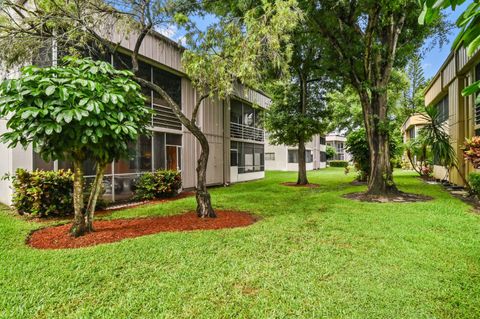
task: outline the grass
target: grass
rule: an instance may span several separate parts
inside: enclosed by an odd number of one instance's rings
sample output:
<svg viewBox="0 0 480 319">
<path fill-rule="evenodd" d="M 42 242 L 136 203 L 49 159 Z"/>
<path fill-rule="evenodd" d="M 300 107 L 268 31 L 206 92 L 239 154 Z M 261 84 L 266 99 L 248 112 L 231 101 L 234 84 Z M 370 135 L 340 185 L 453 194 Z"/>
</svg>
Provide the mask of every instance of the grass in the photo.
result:
<svg viewBox="0 0 480 319">
<path fill-rule="evenodd" d="M 470 208 L 435 185 L 427 185 L 408 173 L 398 173 L 395 180 L 403 191 L 419 193 L 435 197 L 433 201 L 417 203 L 359 203 L 342 198 L 341 194 L 362 190 L 363 186 L 351 186 L 352 174 L 345 176 L 342 169 L 328 169 L 310 173 L 310 181 L 323 185 L 316 189 L 304 189 L 281 186 L 280 182 L 295 180 L 295 173 L 268 172 L 266 179 L 212 190 L 213 202 L 217 208 L 245 210 L 263 217 L 261 221 L 247 228 L 215 231 L 199 231 L 184 233 L 164 233 L 127 240 L 121 242 L 74 250 L 39 251 L 27 247 L 24 242 L 29 232 L 41 225 L 14 217 L 4 208 L 0 215 L 0 318 L 15 318 L 295 318 L 480 318 L 480 216 L 470 212 Z M 174 214 L 194 208 L 194 198 L 188 198 L 177 201 L 116 212 L 111 218 Z"/>
</svg>

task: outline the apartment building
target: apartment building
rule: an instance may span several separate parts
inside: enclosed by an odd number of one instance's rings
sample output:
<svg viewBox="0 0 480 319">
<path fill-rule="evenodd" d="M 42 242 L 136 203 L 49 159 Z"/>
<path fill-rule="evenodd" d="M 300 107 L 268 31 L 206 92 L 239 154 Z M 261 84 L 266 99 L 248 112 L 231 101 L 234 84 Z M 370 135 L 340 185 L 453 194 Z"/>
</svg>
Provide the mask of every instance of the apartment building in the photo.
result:
<svg viewBox="0 0 480 319">
<path fill-rule="evenodd" d="M 406 143 L 411 140 L 416 138 L 420 134 L 420 130 L 427 124 L 428 124 L 428 120 L 425 114 L 419 113 L 415 113 L 406 119 L 401 128 L 402 138 L 403 143 Z M 402 161 L 407 167 L 411 166 L 407 157 L 406 152 L 402 156 Z M 416 158 L 414 158 L 413 161 L 416 162 Z"/>
<path fill-rule="evenodd" d="M 267 134 L 267 140 L 265 146 L 265 164 L 266 170 L 294 171 L 298 171 L 298 146 L 276 145 L 270 144 L 268 140 L 268 132 Z M 324 136 L 316 135 L 306 144 L 306 170 L 316 170 L 326 167 L 326 141 Z"/>
<path fill-rule="evenodd" d="M 343 160 L 351 162 L 352 158 L 351 154 L 347 152 L 345 148 L 346 138 L 345 136 L 341 134 L 336 132 L 331 132 L 333 133 L 329 133 L 326 137 L 326 145 L 330 146 L 334 148 L 336 152 L 333 159 L 331 160 Z"/>
<path fill-rule="evenodd" d="M 213 99 L 205 100 L 198 115 L 198 123 L 210 143 L 210 153 L 207 171 L 207 185 L 221 185 L 264 178 L 264 165 L 265 133 L 258 119 L 262 110 L 270 105 L 270 99 L 263 94 L 237 84 L 230 103 Z M 191 133 L 183 126 L 164 100 L 151 90 L 143 89 L 148 104 L 155 112 L 151 119 L 152 131 L 151 136 L 141 136 L 136 143 L 131 146 L 130 157 L 113 162 L 106 169 L 105 181 L 106 199 L 113 201 L 121 200 L 131 196 L 135 181 L 141 174 L 159 169 L 169 169 L 181 171 L 184 189 L 194 188 L 196 184 L 196 162 L 200 152 L 199 144 Z M 183 70 L 181 63 L 182 46 L 158 33 L 152 33 L 146 37 L 140 50 L 141 57 L 140 72 L 142 77 L 159 85 L 180 105 L 186 114 L 190 115 L 198 97 L 196 92 Z M 46 163 L 31 148 L 23 149 L 19 147 L 10 150 L 5 144 L 0 144 L 0 176 L 14 173 L 17 168 L 53 170 L 70 168 L 72 164 L 58 161 Z M 108 55 L 104 58 L 115 66 L 120 67 L 127 62 L 135 44 L 135 38 L 112 34 L 111 42 L 120 44 L 120 58 Z M 0 202 L 9 204 L 12 192 L 9 181 L 1 180 L 0 185 Z M 41 63 L 49 66 L 57 60 L 56 51 L 53 46 L 43 57 Z M 94 175 L 93 163 L 85 162 L 86 180 L 93 180 Z M 0 135 L 6 131 L 6 119 L 0 119 Z M 13 74 L 4 70 L 0 75 Z"/>
<path fill-rule="evenodd" d="M 465 139 L 480 134 L 480 104 L 475 102 L 477 96 L 471 96 L 463 97 L 461 91 L 467 86 L 479 80 L 480 80 L 480 54 L 478 51 L 469 58 L 464 47 L 456 51 L 451 52 L 425 91 L 425 105 L 434 105 L 439 109 L 440 117 L 445 129 L 451 137 L 451 142 L 456 152 L 460 171 L 468 177 L 469 173 L 475 171 L 472 166 L 464 161 L 462 149 Z M 434 176 L 439 179 L 447 178 L 451 182 L 458 185 L 463 185 L 461 177 L 455 169 L 449 172 L 443 167 L 436 165 L 434 167 Z"/>
</svg>

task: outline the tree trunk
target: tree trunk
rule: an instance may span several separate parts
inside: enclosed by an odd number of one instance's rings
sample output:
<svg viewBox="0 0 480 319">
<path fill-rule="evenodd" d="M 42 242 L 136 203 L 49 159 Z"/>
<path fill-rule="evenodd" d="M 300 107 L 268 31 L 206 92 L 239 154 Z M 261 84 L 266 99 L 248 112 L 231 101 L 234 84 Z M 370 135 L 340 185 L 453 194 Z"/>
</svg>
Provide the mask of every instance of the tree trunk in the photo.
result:
<svg viewBox="0 0 480 319">
<path fill-rule="evenodd" d="M 389 139 L 387 111 L 387 94 L 385 89 L 383 92 L 373 92 L 370 98 L 366 92 L 360 93 L 364 115 L 365 126 L 370 153 L 370 172 L 368 180 L 368 186 L 367 195 L 385 195 L 399 193 L 393 180 L 393 172 L 390 161 Z"/>
<path fill-rule="evenodd" d="M 202 101 L 208 97 L 208 95 L 204 95 L 199 98 L 196 103 L 193 110 L 191 119 L 187 118 L 178 104 L 159 86 L 153 83 L 138 77 L 134 78 L 142 85 L 151 89 L 157 93 L 165 99 L 173 112 L 184 126 L 193 134 L 201 146 L 201 153 L 197 163 L 197 182 L 196 193 L 197 207 L 196 211 L 199 217 L 217 217 L 212 207 L 210 195 L 208 192 L 206 182 L 206 172 L 209 154 L 209 146 L 207 138 L 196 124 L 196 116 Z"/>
<path fill-rule="evenodd" d="M 201 147 L 201 153 L 199 158 L 197 162 L 197 179 L 196 196 L 197 206 L 196 211 L 198 216 L 202 218 L 215 218 L 216 216 L 211 204 L 211 198 L 207 188 L 206 173 L 208 161 L 209 153 L 209 146 L 208 141 L 202 132 L 200 139 L 198 136 L 197 139 L 199 140 Z"/>
<path fill-rule="evenodd" d="M 308 183 L 306 168 L 306 157 L 305 152 L 306 154 L 305 145 L 305 141 L 301 138 L 298 143 L 298 173 L 297 184 L 300 185 L 307 185 Z"/>
<path fill-rule="evenodd" d="M 104 173 L 106 167 L 106 163 L 98 163 L 97 161 L 96 168 L 96 176 L 91 188 L 91 189 L 85 215 L 86 215 L 86 228 L 87 232 L 93 232 L 94 230 L 93 223 L 94 217 L 97 201 L 102 189 Z"/>
<path fill-rule="evenodd" d="M 73 196 L 74 208 L 74 221 L 72 226 L 70 230 L 71 235 L 75 237 L 81 236 L 85 234 L 87 230 L 86 226 L 86 222 L 84 208 L 84 204 L 83 193 L 84 189 L 83 166 L 83 162 L 77 159 L 73 161 L 74 173 L 74 192 Z"/>
<path fill-rule="evenodd" d="M 298 174 L 297 185 L 307 185 L 308 183 L 307 175 L 306 170 L 306 163 L 305 144 L 305 140 L 304 136 L 299 136 L 298 143 Z M 305 114 L 307 106 L 307 83 L 305 78 L 301 70 L 299 71 L 300 87 L 300 97 L 299 110 L 301 114 Z"/>
</svg>

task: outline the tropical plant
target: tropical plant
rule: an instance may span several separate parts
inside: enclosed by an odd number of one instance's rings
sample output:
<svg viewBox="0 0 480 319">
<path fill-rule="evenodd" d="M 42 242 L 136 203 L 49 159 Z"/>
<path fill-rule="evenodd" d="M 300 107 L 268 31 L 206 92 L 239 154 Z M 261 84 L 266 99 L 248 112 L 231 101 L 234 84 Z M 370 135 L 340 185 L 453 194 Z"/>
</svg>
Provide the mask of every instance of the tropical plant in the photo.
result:
<svg viewBox="0 0 480 319">
<path fill-rule="evenodd" d="M 31 146 L 44 160 L 64 160 L 73 162 L 74 208 L 74 222 L 70 231 L 75 237 L 93 230 L 93 215 L 98 197 L 101 191 L 104 170 L 107 163 L 127 155 L 129 142 L 136 140 L 140 134 L 148 134 L 147 126 L 151 118 L 151 111 L 146 105 L 139 85 L 133 81 L 131 72 L 115 70 L 110 63 L 67 57 L 64 65 L 42 68 L 31 66 L 23 68 L 18 79 L 5 80 L 0 86 L 0 117 L 8 117 L 7 127 L 9 131 L 2 135 L 1 140 L 14 148 L 18 143 L 24 147 Z M 96 164 L 96 178 L 85 210 L 84 193 L 83 162 L 91 158 Z"/>
<path fill-rule="evenodd" d="M 431 151 L 432 156 L 435 160 L 435 164 L 438 164 L 444 167 L 449 171 L 453 168 L 457 171 L 465 186 L 469 189 L 469 184 L 465 176 L 459 168 L 457 157 L 455 150 L 451 144 L 450 138 L 443 123 L 440 119 L 440 114 L 435 106 L 432 105 L 425 108 L 425 116 L 428 122 L 421 130 L 420 133 L 426 144 L 428 144 Z"/>
<path fill-rule="evenodd" d="M 430 176 L 431 174 L 430 163 L 431 165 L 431 154 L 428 141 L 420 134 L 417 138 L 413 138 L 408 141 L 404 144 L 405 153 L 407 157 L 412 168 L 421 176 Z"/>
<path fill-rule="evenodd" d="M 475 136 L 469 139 L 466 139 L 463 150 L 464 157 L 477 169 L 480 168 L 480 136 Z"/>
<path fill-rule="evenodd" d="M 12 183 L 13 192 L 12 205 L 19 214 L 35 215 L 36 217 L 57 216 L 61 216 L 70 215 L 73 211 L 73 175 L 71 171 L 66 171 L 62 170 L 56 171 L 36 171 L 30 172 L 23 169 L 18 169 L 15 174 L 9 177 Z"/>
</svg>

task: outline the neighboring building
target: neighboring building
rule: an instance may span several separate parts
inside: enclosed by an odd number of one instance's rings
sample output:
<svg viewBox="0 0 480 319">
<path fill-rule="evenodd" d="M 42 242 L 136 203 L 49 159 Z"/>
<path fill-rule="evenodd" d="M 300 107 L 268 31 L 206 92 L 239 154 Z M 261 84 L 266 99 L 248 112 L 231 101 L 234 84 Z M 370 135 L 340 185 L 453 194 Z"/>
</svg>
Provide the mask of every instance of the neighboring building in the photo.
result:
<svg viewBox="0 0 480 319">
<path fill-rule="evenodd" d="M 210 154 L 207 171 L 207 185 L 219 185 L 264 178 L 264 131 L 258 119 L 259 113 L 270 104 L 270 100 L 262 93 L 237 85 L 229 106 L 218 100 L 206 100 L 200 110 L 197 123 L 202 129 L 210 143 Z M 152 117 L 152 137 L 141 136 L 135 145 L 131 145 L 131 153 L 130 158 L 117 161 L 107 167 L 105 178 L 106 198 L 113 201 L 131 197 L 134 182 L 140 174 L 159 169 L 170 169 L 182 171 L 183 188 L 190 189 L 196 186 L 196 162 L 200 152 L 200 146 L 192 134 L 182 125 L 164 100 L 152 91 L 143 89 L 149 104 L 156 112 Z M 186 114 L 190 114 L 197 99 L 197 93 L 183 71 L 180 60 L 183 48 L 173 41 L 156 33 L 147 36 L 140 50 L 141 58 L 140 70 L 143 77 L 154 82 L 164 88 L 183 109 Z M 14 173 L 17 168 L 54 170 L 71 167 L 70 163 L 56 162 L 45 163 L 30 147 L 25 150 L 19 147 L 9 150 L 5 144 L 0 144 L 0 153 L 2 157 L 0 164 L 0 176 Z M 112 42 L 121 44 L 120 51 L 127 56 L 133 49 L 134 41 L 119 34 L 113 34 Z M 9 203 L 11 196 L 10 182 L 2 180 L 0 184 L 0 202 Z M 95 174 L 92 163 L 85 163 L 86 180 L 92 180 Z M 0 119 L 0 134 L 6 131 L 6 119 Z M 56 50 L 46 55 L 51 57 L 46 65 L 54 63 Z M 118 67 L 120 63 L 110 55 L 105 58 Z M 124 61 L 131 61 L 128 57 Z"/>
<path fill-rule="evenodd" d="M 407 143 L 409 140 L 414 139 L 419 135 L 420 131 L 428 122 L 428 118 L 424 114 L 420 113 L 415 113 L 406 119 L 401 128 L 403 143 Z M 406 154 L 402 154 L 402 160 L 407 167 L 411 166 Z M 412 160 L 416 163 L 416 158 Z"/>
<path fill-rule="evenodd" d="M 478 51 L 470 57 L 468 57 L 465 48 L 462 47 L 455 52 L 451 52 L 425 91 L 425 105 L 434 105 L 439 109 L 441 121 L 443 121 L 445 128 L 450 136 L 452 145 L 456 151 L 459 168 L 468 178 L 468 174 L 474 171 L 473 167 L 464 161 L 462 150 L 465 139 L 476 135 L 480 135 L 480 103 L 475 103 L 476 97 L 472 95 L 465 97 L 461 95 L 461 91 L 467 86 L 479 80 L 480 80 L 480 53 Z M 463 183 L 461 178 L 456 170 L 452 170 L 448 172 L 442 166 L 434 165 L 434 177 L 441 179 L 447 177 L 451 183 L 462 185 Z"/>
<path fill-rule="evenodd" d="M 276 145 L 268 144 L 268 137 L 265 147 L 265 164 L 266 170 L 294 171 L 298 171 L 298 146 Z M 325 151 L 326 145 L 325 137 L 319 135 L 315 135 L 310 142 L 306 143 L 306 170 L 313 170 L 320 169 L 326 167 L 326 155 Z"/>
<path fill-rule="evenodd" d="M 353 159 L 352 158 L 351 154 L 346 151 L 345 148 L 346 138 L 344 135 L 335 132 L 328 134 L 326 137 L 326 145 L 331 146 L 336 150 L 336 154 L 332 160 L 344 160 L 349 162 Z"/>
</svg>

